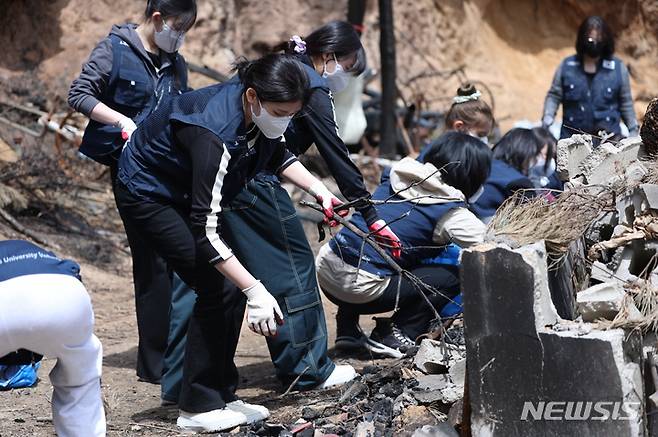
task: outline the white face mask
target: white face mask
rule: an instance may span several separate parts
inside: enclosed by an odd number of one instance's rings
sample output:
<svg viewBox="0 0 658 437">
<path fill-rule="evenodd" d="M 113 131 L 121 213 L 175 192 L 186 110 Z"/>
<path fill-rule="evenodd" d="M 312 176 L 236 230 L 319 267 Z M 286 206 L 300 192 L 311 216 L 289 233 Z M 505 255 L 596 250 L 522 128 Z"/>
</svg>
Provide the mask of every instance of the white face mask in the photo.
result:
<svg viewBox="0 0 658 437">
<path fill-rule="evenodd" d="M 169 27 L 166 22 L 163 22 L 163 26 L 160 32 L 156 31 L 154 35 L 154 39 L 157 46 L 162 50 L 167 53 L 173 53 L 179 50 L 182 45 L 184 41 L 185 36 L 185 32 L 181 31 L 176 31 Z"/>
<path fill-rule="evenodd" d="M 252 119 L 264 136 L 270 139 L 275 139 L 281 137 L 286 130 L 293 116 L 288 116 L 278 117 L 271 115 L 259 101 L 260 114 L 256 115 L 253 110 L 253 103 L 251 106 L 251 111 Z"/>
<path fill-rule="evenodd" d="M 349 74 L 344 71 L 343 67 L 339 64 L 334 53 L 335 69 L 333 72 L 329 73 L 327 70 L 327 64 L 325 61 L 324 67 L 324 71 L 322 77 L 326 79 L 328 83 L 330 90 L 334 93 L 339 93 L 344 90 L 347 86 L 349 81 Z"/>
<path fill-rule="evenodd" d="M 468 199 L 468 203 L 471 204 L 472 204 L 476 203 L 479 198 L 480 198 L 484 191 L 484 185 L 483 185 Z"/>
</svg>

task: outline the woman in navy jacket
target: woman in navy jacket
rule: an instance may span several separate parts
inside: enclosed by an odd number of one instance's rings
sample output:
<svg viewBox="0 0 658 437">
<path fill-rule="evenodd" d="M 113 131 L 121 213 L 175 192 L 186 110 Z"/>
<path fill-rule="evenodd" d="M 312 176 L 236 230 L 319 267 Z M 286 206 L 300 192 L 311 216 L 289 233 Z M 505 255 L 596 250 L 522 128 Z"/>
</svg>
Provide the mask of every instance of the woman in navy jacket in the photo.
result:
<svg viewBox="0 0 658 437">
<path fill-rule="evenodd" d="M 381 202 L 376 209 L 402 241 L 399 265 L 412 273 L 439 292 L 434 293 L 418 290 L 414 284 L 405 277 L 400 278 L 390 265 L 369 245 L 363 245 L 363 239 L 347 228 L 342 229 L 332 240 L 321 248 L 317 258 L 318 278 L 327 297 L 346 313 L 373 314 L 395 311 L 390 320 L 378 319 L 376 326 L 367 339 L 357 333 L 355 344 L 376 353 L 398 358 L 402 357 L 418 336 L 428 331 L 435 314 L 420 293 L 425 292 L 435 311 L 440 311 L 459 291 L 458 267 L 453 265 L 424 264 L 424 260 L 441 254 L 452 243 L 465 248 L 482 242 L 486 227 L 466 208 L 489 175 L 492 152 L 481 140 L 460 132 L 449 132 L 438 138 L 426 152 L 423 163 L 410 158 L 405 158 L 392 166 L 389 178 L 381 184 L 373 194 L 373 198 Z M 364 215 L 357 213 L 349 221 L 363 232 L 368 230 Z"/>
<path fill-rule="evenodd" d="M 559 104 L 563 105 L 563 117 L 560 138 L 566 138 L 577 133 L 586 133 L 597 136 L 601 130 L 621 137 L 620 121 L 622 118 L 629 131 L 630 136 L 638 136 L 638 125 L 633 106 L 628 69 L 620 59 L 614 56 L 614 36 L 602 17 L 592 16 L 584 20 L 579 27 L 576 43 L 576 54 L 565 58 L 558 68 L 545 100 L 542 124 L 546 127 L 552 126 Z"/>
<path fill-rule="evenodd" d="M 282 326 L 277 336 L 268 338 L 268 347 L 279 378 L 285 387 L 296 381 L 296 389 L 322 388 L 347 382 L 357 375 L 350 365 L 335 365 L 327 355 L 327 330 L 313 262 L 314 257 L 290 197 L 277 179 L 270 174 L 261 174 L 240 195 L 225 216 L 227 229 L 231 230 L 231 244 L 250 269 L 277 287 L 272 287 L 290 324 Z M 273 49 L 290 53 L 302 62 L 309 77 L 311 90 L 308 104 L 303 113 L 294 119 L 284 135 L 288 149 L 296 155 L 304 154 L 314 142 L 335 179 L 342 194 L 349 200 L 370 197 L 359 170 L 349 157 L 348 150 L 338 134 L 334 114 L 333 93 L 342 91 L 347 83 L 348 75 L 358 75 L 365 70 L 365 54 L 358 35 L 350 23 L 334 21 L 314 31 L 305 38 L 297 36 Z M 385 240 L 389 246 L 398 244 L 395 235 L 383 225 L 372 205 L 365 203 L 355 206 L 365 219 L 368 226 L 378 238 Z M 330 194 L 320 186 L 311 188 L 312 193 L 327 209 L 332 206 L 327 201 Z M 263 263 L 263 256 L 270 260 Z"/>
<path fill-rule="evenodd" d="M 71 84 L 67 102 L 72 108 L 90 117 L 79 152 L 100 163 L 109 166 L 113 187 L 116 179 L 118 161 L 123 144 L 140 122 L 146 118 L 163 100 L 188 90 L 186 61 L 178 52 L 186 33 L 196 21 L 196 0 L 148 0 L 142 23 L 115 25 L 108 36 L 95 47 L 80 74 Z M 132 256 L 138 333 L 137 376 L 143 381 L 158 383 L 170 371 L 166 363 L 172 359 L 166 351 L 170 324 L 169 312 L 172 299 L 176 302 L 180 296 L 190 295 L 189 289 L 177 276 L 173 275 L 167 265 L 124 219 L 124 225 Z M 163 382 L 163 397 L 169 389 Z M 163 377 L 163 357 L 165 365 Z"/>
<path fill-rule="evenodd" d="M 265 336 L 276 335 L 278 326 L 286 322 L 279 305 L 265 285 L 248 271 L 234 255 L 222 226 L 225 205 L 234 199 L 247 183 L 263 170 L 285 178 L 305 190 L 318 186 L 327 194 L 330 204 L 341 204 L 328 190 L 299 163 L 281 138 L 294 114 L 301 110 L 309 91 L 309 82 L 305 67 L 292 56 L 270 55 L 256 61 L 239 63 L 237 77 L 228 82 L 190 92 L 166 101 L 138 127 L 120 158 L 116 197 L 119 210 L 180 276 L 195 289 L 197 297 L 188 327 L 182 386 L 178 403 L 180 410 L 178 426 L 188 430 L 215 432 L 266 418 L 270 413 L 262 406 L 245 404 L 234 396 L 238 380 L 237 369 L 233 360 L 240 330 L 244 301 L 238 302 L 223 293 L 224 276 L 240 288 L 247 299 L 247 319 L 250 329 Z M 277 284 L 268 284 L 272 291 Z"/>
<path fill-rule="evenodd" d="M 552 176 L 544 170 L 553 159 L 553 153 L 552 148 L 548 148 L 531 129 L 515 128 L 506 133 L 493 148 L 493 160 L 491 166 L 491 172 L 485 183 L 481 194 L 475 203 L 471 205 L 471 209 L 483 222 L 488 223 L 495 214 L 497 209 L 510 197 L 518 191 L 523 190 L 525 196 L 530 197 L 535 195 L 535 186 L 528 176 L 534 169 L 549 177 Z"/>
</svg>

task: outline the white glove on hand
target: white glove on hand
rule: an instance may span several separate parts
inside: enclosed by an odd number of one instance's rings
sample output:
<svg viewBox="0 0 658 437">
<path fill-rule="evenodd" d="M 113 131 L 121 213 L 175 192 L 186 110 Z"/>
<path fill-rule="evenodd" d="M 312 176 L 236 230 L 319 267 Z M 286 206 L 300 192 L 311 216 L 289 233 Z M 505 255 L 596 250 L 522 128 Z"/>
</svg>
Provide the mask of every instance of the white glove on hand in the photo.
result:
<svg viewBox="0 0 658 437">
<path fill-rule="evenodd" d="M 249 327 L 253 332 L 266 336 L 276 336 L 277 324 L 283 324 L 283 314 L 277 302 L 262 283 L 259 280 L 257 283 L 241 291 L 247 296 L 247 320 Z"/>
<path fill-rule="evenodd" d="M 133 132 L 138 128 L 132 119 L 127 117 L 124 117 L 115 123 L 115 126 L 121 129 L 122 134 L 122 138 L 127 142 L 128 142 Z"/>
</svg>

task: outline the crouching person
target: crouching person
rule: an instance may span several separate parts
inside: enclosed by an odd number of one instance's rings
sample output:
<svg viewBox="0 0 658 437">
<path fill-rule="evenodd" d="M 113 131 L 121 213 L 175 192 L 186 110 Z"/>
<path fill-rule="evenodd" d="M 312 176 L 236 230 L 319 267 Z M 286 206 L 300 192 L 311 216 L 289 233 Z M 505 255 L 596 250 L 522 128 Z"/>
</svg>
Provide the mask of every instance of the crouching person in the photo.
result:
<svg viewBox="0 0 658 437">
<path fill-rule="evenodd" d="M 389 180 L 381 184 L 373 195 L 374 201 L 388 201 L 376 206 L 378 213 L 402 243 L 398 261 L 400 266 L 441 292 L 436 294 L 423 290 L 435 310 L 439 311 L 459 293 L 458 267 L 453 265 L 424 265 L 422 261 L 439 255 L 449 244 L 454 243 L 463 248 L 482 242 L 485 226 L 466 208 L 478 194 L 490 171 L 491 152 L 483 142 L 466 134 L 451 132 L 440 137 L 426 154 L 423 163 L 407 158 L 392 166 Z M 339 307 L 337 319 L 337 343 L 351 344 L 355 347 L 365 347 L 371 351 L 396 358 L 403 356 L 407 349 L 414 344 L 414 339 L 429 329 L 434 313 L 416 287 L 404 277 L 400 279 L 392 268 L 375 250 L 349 229 L 344 228 L 320 250 L 316 262 L 320 286 L 329 299 Z M 390 320 L 379 319 L 369 338 L 365 338 L 358 325 L 358 315 L 382 313 L 395 310 Z M 368 229 L 362 216 L 357 213 L 349 221 L 366 234 Z"/>
<path fill-rule="evenodd" d="M 101 344 L 93 333 L 94 318 L 89 296 L 80 279 L 78 266 L 75 262 L 58 258 L 54 254 L 25 241 L 10 240 L 0 242 L 0 355 L 0 361 L 11 360 L 27 350 L 33 353 L 23 354 L 29 356 L 35 353 L 58 359 L 49 376 L 53 386 L 52 413 L 56 433 L 60 437 L 86 437 L 105 436 L 106 426 L 100 388 L 102 357 Z"/>
</svg>

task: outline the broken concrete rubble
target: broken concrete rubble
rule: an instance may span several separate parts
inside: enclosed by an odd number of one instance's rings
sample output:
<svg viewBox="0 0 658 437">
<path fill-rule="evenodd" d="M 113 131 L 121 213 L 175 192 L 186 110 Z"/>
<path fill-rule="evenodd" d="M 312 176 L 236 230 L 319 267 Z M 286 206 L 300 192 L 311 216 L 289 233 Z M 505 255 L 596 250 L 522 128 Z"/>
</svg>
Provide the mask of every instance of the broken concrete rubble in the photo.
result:
<svg viewBox="0 0 658 437">
<path fill-rule="evenodd" d="M 644 424 L 641 337 L 636 333 L 628 333 L 618 329 L 606 331 L 578 328 L 583 324 L 560 320 L 551 302 L 546 277 L 546 252 L 542 242 L 514 250 L 504 245 L 483 245 L 463 252 L 461 274 L 463 291 L 468 367 L 468 387 L 471 411 L 471 428 L 473 435 L 491 436 L 570 435 L 599 436 L 644 436 Z M 613 405 L 627 406 L 630 420 L 589 420 L 604 414 L 596 411 L 605 408 L 608 416 L 626 414 L 624 410 L 613 411 Z M 575 415 L 580 420 L 561 420 Z"/>
<path fill-rule="evenodd" d="M 574 178 L 582 172 L 578 169 L 580 164 L 592 151 L 592 137 L 588 135 L 573 135 L 572 137 L 563 139 L 558 142 L 556 154 L 556 172 L 561 181 L 568 181 Z"/>
<path fill-rule="evenodd" d="M 642 144 L 640 139 L 636 137 L 620 141 L 616 146 L 609 143 L 602 144 L 583 160 L 579 165 L 579 169 L 584 176 L 587 184 L 594 185 L 605 185 L 617 180 L 625 174 L 627 168 L 632 164 L 638 161 L 644 154 L 642 150 Z"/>
<path fill-rule="evenodd" d="M 621 309 L 625 294 L 622 283 L 617 282 L 607 282 L 595 285 L 585 290 L 578 292 L 577 297 L 578 309 L 584 321 L 588 322 L 592 322 L 598 319 L 602 319 L 613 320 Z"/>
<path fill-rule="evenodd" d="M 460 347 L 449 343 L 436 341 L 429 339 L 424 339 L 421 343 L 418 351 L 414 359 L 414 365 L 422 371 L 428 374 L 438 374 L 447 373 L 449 368 L 456 362 L 462 359 L 465 354 L 465 347 Z"/>
</svg>

